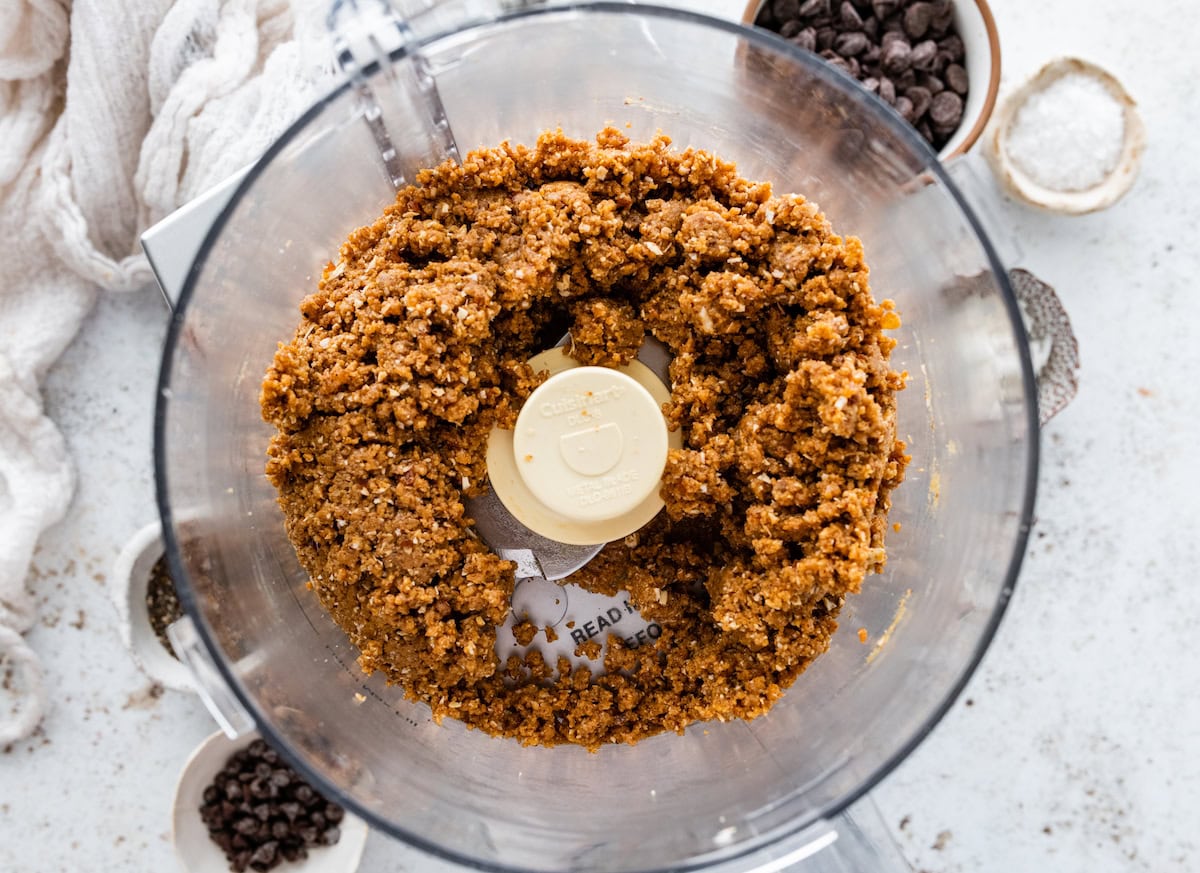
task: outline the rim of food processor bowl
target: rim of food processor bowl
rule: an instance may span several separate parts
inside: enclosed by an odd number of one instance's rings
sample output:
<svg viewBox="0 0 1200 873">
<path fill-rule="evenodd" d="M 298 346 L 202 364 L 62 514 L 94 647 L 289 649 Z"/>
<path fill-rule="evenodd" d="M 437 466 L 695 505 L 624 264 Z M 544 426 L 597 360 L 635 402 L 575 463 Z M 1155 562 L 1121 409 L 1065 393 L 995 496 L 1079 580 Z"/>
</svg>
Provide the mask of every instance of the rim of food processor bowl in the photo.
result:
<svg viewBox="0 0 1200 873">
<path fill-rule="evenodd" d="M 418 46 L 494 25 L 544 15 L 619 13 L 678 20 L 720 29 L 760 48 L 784 54 L 839 91 L 862 110 L 928 157 L 924 170 L 948 191 L 976 236 L 997 281 L 1016 341 L 1027 408 L 1029 441 L 1020 522 L 999 596 L 975 649 L 957 681 L 916 732 L 849 793 L 791 827 L 721 857 L 725 864 L 792 837 L 816 820 L 836 817 L 864 796 L 914 751 L 947 713 L 976 670 L 993 639 L 1010 601 L 1025 553 L 1033 519 L 1039 463 L 1040 428 L 1036 401 L 1037 385 L 1022 316 L 1006 272 L 979 220 L 926 141 L 818 58 L 761 29 L 681 9 L 616 2 L 597 2 L 547 6 L 516 11 L 423 37 Z M 252 718 L 263 737 L 307 779 L 379 830 L 434 856 L 468 868 L 495 873 L 528 873 L 524 870 L 461 855 L 367 809 L 294 754 L 225 662 L 215 636 L 195 600 L 176 534 L 168 493 L 164 434 L 174 352 L 202 265 L 237 204 L 276 155 L 332 102 L 352 86 L 344 80 L 311 106 L 270 146 L 245 175 L 207 233 L 186 276 L 168 328 L 158 380 L 154 426 L 154 459 L 156 474 L 156 496 L 170 568 L 179 584 L 180 600 L 224 682 Z M 647 871 L 642 873 L 700 870 L 715 862 L 711 859 Z M 391 53 L 389 61 L 396 62 L 408 56 L 405 46 Z M 363 71 L 368 77 L 379 70 L 377 61 Z"/>
</svg>

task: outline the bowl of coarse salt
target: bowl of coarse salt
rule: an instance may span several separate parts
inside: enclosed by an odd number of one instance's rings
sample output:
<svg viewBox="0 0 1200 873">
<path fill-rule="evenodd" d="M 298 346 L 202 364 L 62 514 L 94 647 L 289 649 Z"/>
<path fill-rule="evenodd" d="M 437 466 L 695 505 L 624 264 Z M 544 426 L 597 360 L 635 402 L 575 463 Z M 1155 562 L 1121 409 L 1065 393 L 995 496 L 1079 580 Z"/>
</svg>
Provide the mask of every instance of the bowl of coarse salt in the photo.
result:
<svg viewBox="0 0 1200 873">
<path fill-rule="evenodd" d="M 1111 74 L 1091 63 L 1075 58 L 1062 58 L 1048 64 L 1002 103 L 988 135 L 987 151 L 1001 183 L 1016 197 L 1036 206 L 1064 214 L 1084 214 L 1104 209 L 1118 201 L 1131 187 L 1137 175 L 1145 143 L 1145 131 L 1134 101 Z"/>
</svg>

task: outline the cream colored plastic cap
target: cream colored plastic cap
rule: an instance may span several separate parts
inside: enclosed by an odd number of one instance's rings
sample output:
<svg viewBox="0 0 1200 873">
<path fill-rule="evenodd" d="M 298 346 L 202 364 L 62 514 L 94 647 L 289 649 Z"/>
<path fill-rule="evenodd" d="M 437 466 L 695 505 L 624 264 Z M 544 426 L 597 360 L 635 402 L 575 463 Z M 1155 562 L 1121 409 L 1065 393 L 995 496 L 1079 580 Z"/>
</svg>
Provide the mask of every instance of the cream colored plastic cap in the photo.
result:
<svg viewBox="0 0 1200 873">
<path fill-rule="evenodd" d="M 549 371 L 549 378 L 532 393 L 520 410 L 514 431 L 494 429 L 489 437 L 487 463 L 492 488 L 509 513 L 529 529 L 556 542 L 575 545 L 601 544 L 625 537 L 650 521 L 664 506 L 659 491 L 668 450 L 682 445 L 679 432 L 668 432 L 661 408 L 670 398 L 670 392 L 649 367 L 636 360 L 619 369 L 582 366 L 555 347 L 528 361 L 535 371 Z"/>
<path fill-rule="evenodd" d="M 659 407 L 650 393 L 632 378 L 611 368 L 584 366 L 555 374 L 532 393 L 517 417 L 513 446 L 517 469 L 526 486 L 541 502 L 567 519 L 585 524 L 617 518 L 628 513 L 658 489 L 667 454 L 667 428 Z"/>
</svg>

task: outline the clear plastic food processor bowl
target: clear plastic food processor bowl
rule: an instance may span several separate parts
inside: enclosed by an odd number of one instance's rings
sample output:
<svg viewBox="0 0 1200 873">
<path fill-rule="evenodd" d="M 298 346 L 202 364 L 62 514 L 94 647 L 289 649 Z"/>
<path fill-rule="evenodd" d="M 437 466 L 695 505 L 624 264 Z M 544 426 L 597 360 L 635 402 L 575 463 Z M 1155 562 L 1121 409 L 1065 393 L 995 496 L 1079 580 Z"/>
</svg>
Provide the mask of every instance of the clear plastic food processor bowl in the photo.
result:
<svg viewBox="0 0 1200 873">
<path fill-rule="evenodd" d="M 227 687 L 226 712 L 234 726 L 248 718 L 328 793 L 393 836 L 476 869 L 526 871 L 780 870 L 914 748 L 943 714 L 983 653 L 1011 593 L 1030 521 L 1037 457 L 1036 395 L 1018 311 L 1002 270 L 977 223 L 930 150 L 895 116 L 841 75 L 775 37 L 678 11 L 603 3 L 496 15 L 480 6 L 458 6 L 450 24 L 444 6 L 393 31 L 400 39 L 377 65 L 357 54 L 358 75 L 309 110 L 246 176 L 197 256 L 175 315 L 163 360 L 156 440 L 159 499 L 173 565 L 201 652 L 211 659 L 210 694 Z M 913 455 L 907 478 L 894 497 L 887 569 L 846 605 L 833 647 L 805 673 L 768 715 L 751 722 L 713 723 L 592 754 L 576 747 L 528 748 L 447 722 L 439 726 L 378 676 L 365 681 L 354 663 L 357 653 L 307 589 L 263 468 L 271 429 L 259 418 L 259 385 L 278 341 L 291 337 L 299 304 L 350 230 L 373 220 L 394 196 L 394 182 L 453 153 L 509 141 L 530 143 L 546 128 L 587 139 L 609 122 L 641 141 L 663 130 L 678 147 L 696 146 L 736 161 L 742 174 L 815 199 L 838 229 L 864 240 L 875 296 L 895 298 L 904 321 L 892 362 L 910 375 L 899 406 L 899 431 Z M 385 162 L 379 145 L 389 140 L 396 154 Z"/>
</svg>

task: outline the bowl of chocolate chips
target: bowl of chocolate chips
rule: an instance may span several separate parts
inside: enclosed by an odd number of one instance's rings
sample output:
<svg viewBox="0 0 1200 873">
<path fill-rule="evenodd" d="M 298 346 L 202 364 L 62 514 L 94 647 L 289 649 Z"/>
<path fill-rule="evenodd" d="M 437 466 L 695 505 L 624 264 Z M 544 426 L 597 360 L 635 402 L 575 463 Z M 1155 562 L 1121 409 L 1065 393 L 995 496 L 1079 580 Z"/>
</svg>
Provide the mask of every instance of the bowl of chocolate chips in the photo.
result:
<svg viewBox="0 0 1200 873">
<path fill-rule="evenodd" d="M 996 25 L 987 0 L 750 0 L 743 17 L 744 22 L 775 32 L 795 46 L 815 54 L 856 81 L 898 113 L 944 159 L 965 154 L 981 136 L 995 106 L 1000 79 L 1000 48 Z"/>
</svg>

